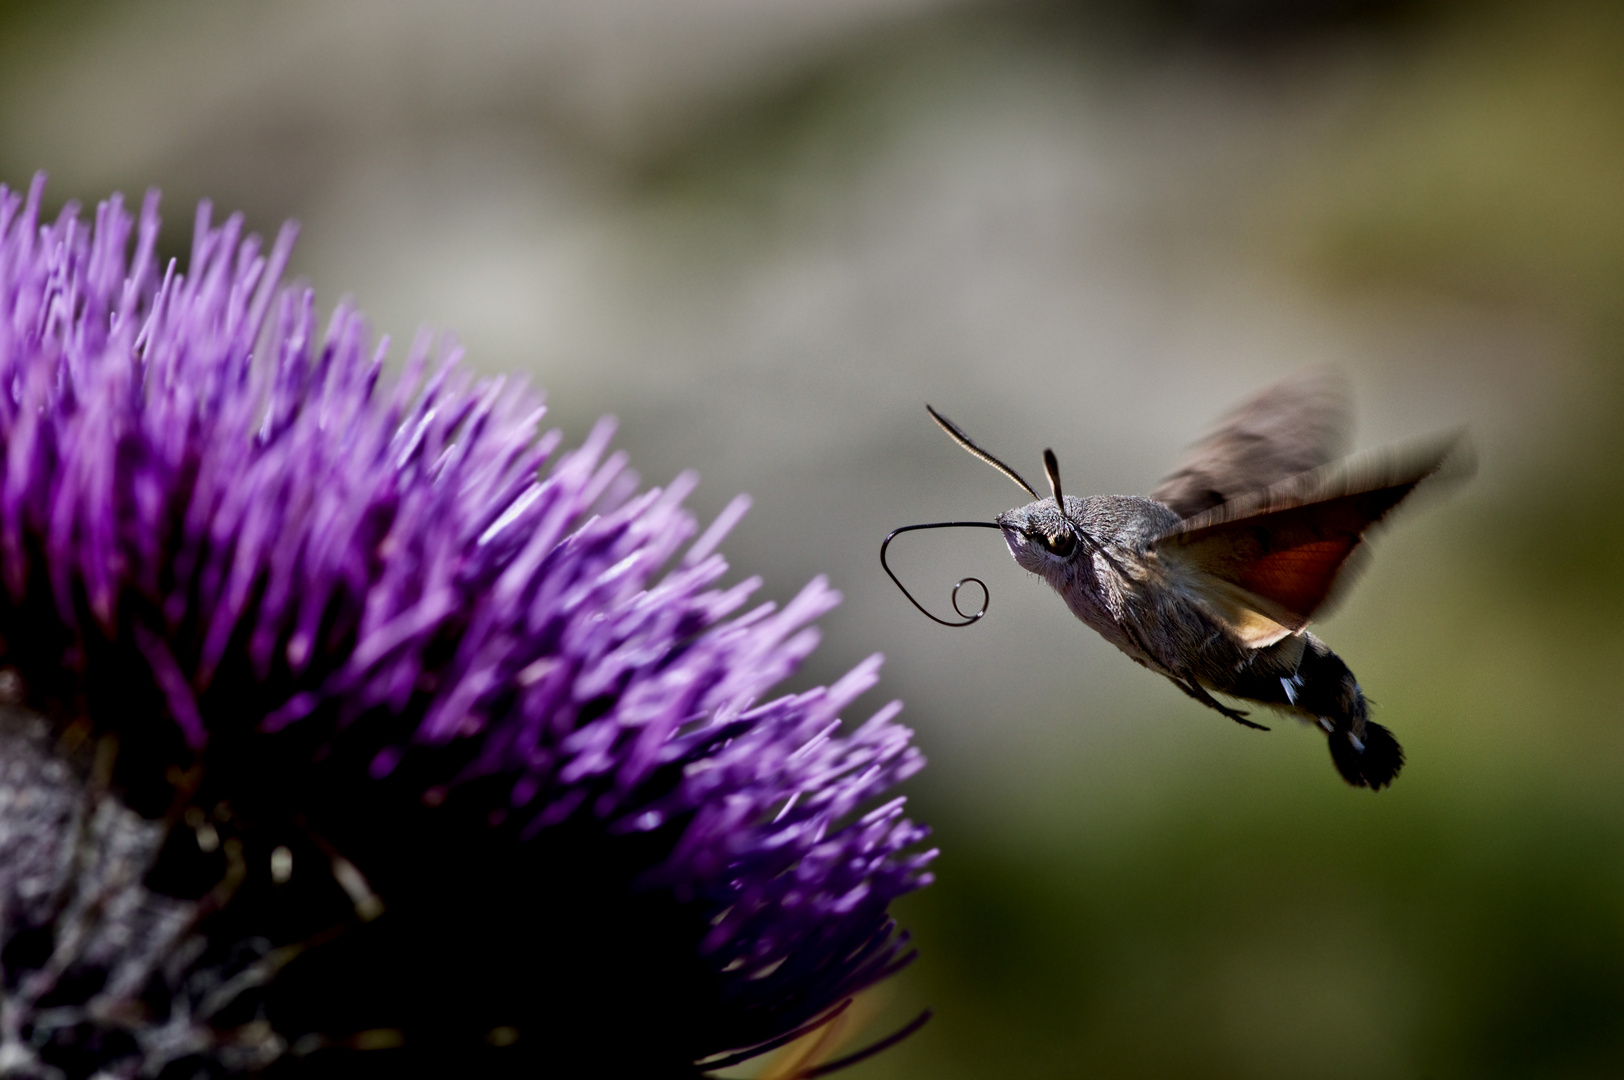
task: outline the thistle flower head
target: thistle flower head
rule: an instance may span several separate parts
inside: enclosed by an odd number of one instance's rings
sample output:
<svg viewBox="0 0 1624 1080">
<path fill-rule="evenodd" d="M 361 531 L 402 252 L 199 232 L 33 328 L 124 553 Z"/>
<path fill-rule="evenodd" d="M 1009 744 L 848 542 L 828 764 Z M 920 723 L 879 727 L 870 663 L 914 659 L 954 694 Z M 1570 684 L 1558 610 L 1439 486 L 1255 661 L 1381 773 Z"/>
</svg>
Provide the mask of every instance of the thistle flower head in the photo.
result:
<svg viewBox="0 0 1624 1080">
<path fill-rule="evenodd" d="M 928 880 L 922 830 L 877 797 L 923 764 L 891 704 L 852 729 L 838 718 L 876 679 L 877 657 L 826 689 L 762 700 L 816 645 L 813 622 L 839 599 L 819 578 L 783 607 L 748 604 L 758 580 L 726 586 L 717 544 L 747 506 L 741 497 L 702 533 L 682 503 L 695 478 L 640 492 L 604 421 L 573 451 L 540 427 L 541 400 L 521 385 L 473 377 L 421 336 L 394 378 L 360 314 L 342 304 L 319 330 L 311 290 L 281 282 L 295 234 L 286 227 L 267 251 L 235 215 L 217 226 L 202 205 L 187 265 L 159 264 L 156 196 L 133 221 L 116 195 L 86 225 L 72 206 L 42 225 L 38 179 L 25 198 L 0 187 L 0 658 L 92 788 L 161 826 L 144 887 L 190 906 L 194 927 L 141 970 L 84 990 L 72 1045 L 114 1071 L 181 1058 L 223 1072 L 248 1025 L 294 1070 L 370 1047 L 402 1047 L 365 1058 L 401 1070 L 483 1058 L 534 1073 L 635 1065 L 650 1074 L 690 1075 L 705 1056 L 762 1046 L 813 1021 L 907 959 L 887 904 Z M 0 977 L 86 964 L 51 920 L 0 899 Z M 189 1001 L 187 1040 L 108 1039 L 105 1028 L 174 1016 Z M 23 1027 L 0 1035 L 46 1060 L 58 1035 L 39 1002 Z M 207 1008 L 174 988 L 203 970 L 242 984 Z M 28 932 L 55 942 L 31 961 L 5 944 Z"/>
</svg>

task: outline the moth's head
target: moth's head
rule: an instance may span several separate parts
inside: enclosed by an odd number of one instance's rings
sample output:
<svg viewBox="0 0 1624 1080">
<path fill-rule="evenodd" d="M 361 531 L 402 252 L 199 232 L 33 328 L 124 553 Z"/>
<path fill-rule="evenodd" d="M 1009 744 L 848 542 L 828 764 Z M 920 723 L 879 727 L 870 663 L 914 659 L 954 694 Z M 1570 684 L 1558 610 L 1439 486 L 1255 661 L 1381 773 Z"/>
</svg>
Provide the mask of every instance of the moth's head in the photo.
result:
<svg viewBox="0 0 1624 1080">
<path fill-rule="evenodd" d="M 1000 514 L 996 521 L 1016 562 L 1024 569 L 1054 582 L 1057 578 L 1066 576 L 1070 565 L 1077 557 L 1082 543 L 1077 526 L 1069 517 L 1062 515 L 1054 499 L 1042 499 Z"/>
<path fill-rule="evenodd" d="M 881 546 L 881 565 L 917 608 L 932 620 L 950 626 L 969 626 L 984 616 L 989 599 L 984 582 L 972 577 L 961 579 L 953 589 L 953 606 L 961 621 L 950 621 L 932 614 L 909 593 L 886 562 L 887 547 L 901 533 L 924 529 L 979 527 L 1000 529 L 1019 566 L 1042 576 L 1061 593 L 1067 593 L 1067 582 L 1075 572 L 1077 557 L 1085 545 L 1096 549 L 1099 544 L 1081 530 L 1077 513 L 1082 507 L 1077 499 L 1068 504 L 1062 493 L 1057 462 L 1052 450 L 1044 450 L 1044 464 L 1053 497 L 1045 500 L 1020 474 L 977 445 L 955 425 L 927 404 L 926 409 L 938 425 L 963 448 L 999 471 L 1032 495 L 1035 501 L 1000 515 L 995 521 L 941 522 L 906 526 L 892 531 Z M 982 588 L 984 600 L 980 610 L 972 614 L 959 607 L 959 592 L 963 585 L 973 582 Z"/>
<path fill-rule="evenodd" d="M 1033 496 L 1034 501 L 998 516 L 995 522 L 1018 564 L 1030 572 L 1043 576 L 1058 589 L 1070 574 L 1070 567 L 1087 538 L 1078 524 L 1076 499 L 1069 506 L 1063 494 L 1056 456 L 1050 448 L 1043 452 L 1043 461 L 1052 496 L 1045 499 L 1016 471 L 977 445 L 955 425 L 927 405 L 930 415 L 961 447 L 994 467 Z"/>
</svg>

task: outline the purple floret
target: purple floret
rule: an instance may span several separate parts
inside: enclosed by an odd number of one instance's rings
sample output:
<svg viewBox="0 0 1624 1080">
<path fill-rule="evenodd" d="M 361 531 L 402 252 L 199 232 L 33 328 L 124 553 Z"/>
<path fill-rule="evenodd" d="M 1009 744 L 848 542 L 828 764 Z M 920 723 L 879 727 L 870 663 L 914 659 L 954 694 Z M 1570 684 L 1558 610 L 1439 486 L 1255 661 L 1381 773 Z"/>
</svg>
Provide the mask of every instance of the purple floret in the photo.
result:
<svg viewBox="0 0 1624 1080">
<path fill-rule="evenodd" d="M 875 656 L 830 687 L 762 701 L 816 646 L 814 622 L 840 599 L 820 577 L 782 608 L 746 605 L 759 580 L 721 586 L 727 565 L 714 550 L 748 505 L 741 496 L 701 535 L 682 503 L 695 477 L 641 492 L 605 420 L 572 452 L 541 427 L 541 398 L 515 381 L 475 378 L 421 335 L 395 378 L 360 314 L 342 303 L 319 334 L 311 290 L 281 283 L 296 231 L 287 226 L 267 252 L 235 215 L 216 228 L 202 204 L 186 269 L 159 262 L 156 194 L 133 222 L 116 195 L 85 226 L 73 205 L 42 227 L 39 178 L 24 199 L 0 186 L 0 661 L 20 675 L 25 700 L 63 731 L 119 736 L 115 784 L 137 812 L 170 822 L 195 805 L 242 840 L 250 876 L 214 919 L 215 936 L 254 935 L 301 949 L 255 1006 L 294 1050 L 354 1045 L 357 1030 L 400 1030 L 414 1059 L 451 1067 L 464 1047 L 501 1047 L 544 1071 L 607 1062 L 684 1075 L 702 1057 L 763 1044 L 813 1020 L 907 961 L 905 942 L 886 913 L 891 899 L 929 882 L 923 830 L 902 816 L 902 800 L 870 804 L 924 764 L 891 703 L 849 732 L 838 717 L 878 680 Z M 297 865 L 354 865 L 386 913 L 313 948 L 344 874 L 294 896 L 255 860 L 280 844 Z"/>
</svg>

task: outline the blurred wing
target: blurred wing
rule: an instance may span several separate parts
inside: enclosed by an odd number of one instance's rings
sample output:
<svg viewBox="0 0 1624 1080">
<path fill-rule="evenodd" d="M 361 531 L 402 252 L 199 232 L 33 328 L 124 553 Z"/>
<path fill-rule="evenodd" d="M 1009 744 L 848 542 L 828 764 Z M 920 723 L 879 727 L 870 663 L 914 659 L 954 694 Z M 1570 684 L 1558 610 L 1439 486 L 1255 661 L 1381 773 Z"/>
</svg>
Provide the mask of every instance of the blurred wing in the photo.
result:
<svg viewBox="0 0 1624 1080">
<path fill-rule="evenodd" d="M 1428 476 L 1438 471 L 1460 439 L 1453 436 L 1402 449 L 1369 455 L 1343 466 L 1317 470 L 1197 514 L 1154 542 L 1153 550 L 1186 590 L 1193 592 L 1230 625 L 1238 640 L 1257 648 L 1300 630 L 1334 599 L 1336 591 L 1354 576 L 1365 535 Z"/>
<path fill-rule="evenodd" d="M 1150 495 L 1185 518 L 1321 467 L 1340 456 L 1345 449 L 1350 423 L 1346 388 L 1342 379 L 1331 369 L 1315 368 L 1302 371 L 1270 386 L 1230 412 L 1210 436 L 1193 446 L 1176 469 Z"/>
</svg>

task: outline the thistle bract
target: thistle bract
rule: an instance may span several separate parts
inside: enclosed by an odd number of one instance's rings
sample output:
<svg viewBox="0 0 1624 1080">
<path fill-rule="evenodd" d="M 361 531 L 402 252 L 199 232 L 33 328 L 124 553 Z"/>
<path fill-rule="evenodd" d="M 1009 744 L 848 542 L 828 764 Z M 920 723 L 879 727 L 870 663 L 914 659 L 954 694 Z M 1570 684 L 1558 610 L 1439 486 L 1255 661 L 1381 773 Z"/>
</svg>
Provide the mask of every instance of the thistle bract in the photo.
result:
<svg viewBox="0 0 1624 1080">
<path fill-rule="evenodd" d="M 0 656 L 86 790 L 111 791 L 137 819 L 163 825 L 143 881 L 154 897 L 189 905 L 193 926 L 141 979 L 99 980 L 48 910 L 1 908 L 0 945 L 34 934 L 32 952 L 0 949 L 8 988 L 47 968 L 89 972 L 73 1005 L 87 1018 L 65 1042 L 108 1071 L 259 1068 L 274 1054 L 276 1071 L 439 1070 L 463 1063 L 536 1075 L 637 1066 L 647 1075 L 691 1075 L 706 1056 L 763 1046 L 811 1022 L 907 959 L 887 904 L 928 880 L 922 830 L 877 797 L 923 764 L 892 704 L 855 726 L 838 717 L 877 678 L 877 657 L 826 689 L 763 700 L 817 643 L 811 623 L 839 599 L 820 578 L 781 608 L 748 605 L 757 580 L 726 586 L 717 544 L 746 507 L 739 499 L 703 532 L 682 505 L 692 476 L 641 493 L 605 422 L 567 453 L 525 386 L 471 376 L 421 336 L 394 377 L 360 315 L 342 304 L 320 329 L 310 290 L 281 282 L 295 233 L 287 227 L 266 251 L 235 216 L 216 227 L 202 205 L 187 265 L 159 264 L 156 196 L 133 221 L 115 195 L 85 224 L 73 206 L 42 225 L 40 180 L 24 198 L 0 187 Z M 61 1034 L 35 1000 L 10 1039 L 48 1065 Z M 187 1038 L 143 1042 L 140 1033 L 185 1009 Z M 236 983 L 211 997 L 179 993 L 190 972 Z M 224 1053 L 252 1029 L 255 1055 Z"/>
</svg>

